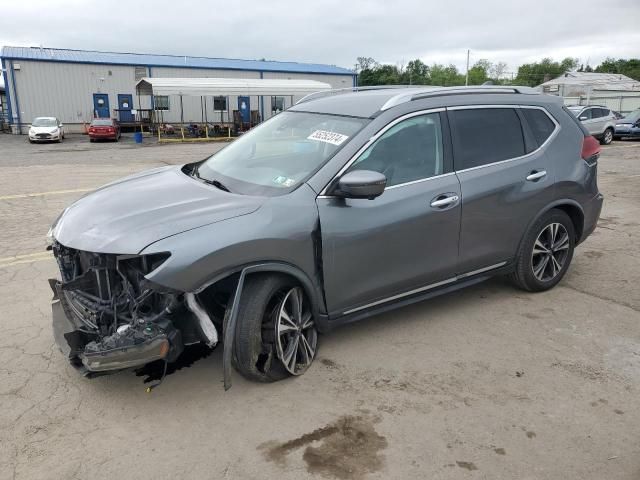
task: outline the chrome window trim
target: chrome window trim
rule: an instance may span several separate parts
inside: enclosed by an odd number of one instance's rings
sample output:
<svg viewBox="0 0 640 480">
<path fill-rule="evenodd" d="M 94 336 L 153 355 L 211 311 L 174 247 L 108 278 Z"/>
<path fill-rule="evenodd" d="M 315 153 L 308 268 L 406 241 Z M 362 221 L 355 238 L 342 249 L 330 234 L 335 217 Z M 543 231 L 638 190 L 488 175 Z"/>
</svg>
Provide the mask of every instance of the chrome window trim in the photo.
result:
<svg viewBox="0 0 640 480">
<path fill-rule="evenodd" d="M 437 179 L 453 175 L 455 175 L 455 172 L 450 172 L 438 175 L 437 175 L 416 180 L 399 184 L 393 185 L 385 188 L 385 191 L 397 188 L 425 182 L 428 181 Z"/>
<path fill-rule="evenodd" d="M 527 158 L 537 153 L 543 149 L 559 134 L 561 127 L 559 123 L 544 107 L 532 105 L 502 104 L 504 105 L 477 105 L 459 106 L 447 107 L 447 111 L 452 110 L 462 110 L 488 108 L 508 108 L 531 109 L 537 109 L 543 111 L 552 122 L 554 123 L 555 127 L 553 131 L 541 145 L 536 149 L 524 155 L 512 158 L 502 160 L 486 164 L 459 170 L 455 170 L 455 154 L 454 157 L 454 171 L 457 173 L 462 173 L 515 161 Z"/>
<path fill-rule="evenodd" d="M 336 178 L 340 177 L 362 154 L 366 149 L 370 146 L 388 130 L 400 122 L 407 119 L 414 117 L 433 113 L 437 113 L 446 111 L 445 106 L 408 113 L 399 117 L 386 125 L 368 140 L 331 179 L 324 187 L 317 198 L 335 198 L 331 195 L 327 195 L 328 186 L 332 184 Z M 426 180 L 437 177 L 433 176 L 406 183 L 412 183 Z M 399 184 L 396 186 L 407 185 L 405 184 Z"/>
<path fill-rule="evenodd" d="M 465 278 L 499 268 L 507 264 L 505 261 L 475 270 L 441 281 L 437 282 L 421 287 L 402 293 L 398 294 L 358 307 L 347 310 L 342 313 L 342 315 L 347 315 L 353 313 L 375 306 L 408 296 L 435 288 L 441 286 L 446 285 Z"/>
</svg>

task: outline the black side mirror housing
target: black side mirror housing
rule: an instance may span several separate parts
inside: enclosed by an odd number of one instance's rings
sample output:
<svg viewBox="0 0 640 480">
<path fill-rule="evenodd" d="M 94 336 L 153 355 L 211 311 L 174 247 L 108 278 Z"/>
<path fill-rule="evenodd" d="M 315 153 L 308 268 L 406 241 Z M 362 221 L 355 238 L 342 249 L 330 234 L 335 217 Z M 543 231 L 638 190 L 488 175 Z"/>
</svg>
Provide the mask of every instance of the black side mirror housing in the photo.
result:
<svg viewBox="0 0 640 480">
<path fill-rule="evenodd" d="M 384 191 L 386 186 L 387 180 L 384 174 L 378 172 L 367 170 L 354 170 L 343 175 L 339 180 L 334 195 L 345 198 L 360 198 L 372 200 L 381 195 Z"/>
</svg>

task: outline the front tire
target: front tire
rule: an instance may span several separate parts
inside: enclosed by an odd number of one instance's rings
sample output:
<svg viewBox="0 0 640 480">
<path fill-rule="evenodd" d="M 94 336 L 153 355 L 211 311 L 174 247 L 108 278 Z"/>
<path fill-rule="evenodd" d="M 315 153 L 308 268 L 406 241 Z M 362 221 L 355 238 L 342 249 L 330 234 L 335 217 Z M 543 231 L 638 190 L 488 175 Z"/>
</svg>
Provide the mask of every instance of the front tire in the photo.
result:
<svg viewBox="0 0 640 480">
<path fill-rule="evenodd" d="M 544 214 L 528 230 L 517 254 L 515 270 L 511 276 L 512 282 L 520 288 L 527 291 L 536 292 L 544 291 L 553 288 L 563 278 L 571 262 L 575 245 L 575 231 L 572 221 L 563 210 L 553 209 Z"/>
<path fill-rule="evenodd" d="M 608 145 L 612 143 L 614 136 L 614 132 L 612 128 L 607 128 L 603 134 L 601 140 L 600 138 L 600 143 L 603 145 Z"/>
<path fill-rule="evenodd" d="M 248 379 L 261 382 L 273 382 L 290 376 L 303 374 L 313 361 L 317 347 L 317 333 L 309 301 L 302 288 L 292 279 L 284 275 L 272 274 L 255 274 L 248 277 L 243 290 L 234 340 L 234 357 L 236 369 Z"/>
</svg>

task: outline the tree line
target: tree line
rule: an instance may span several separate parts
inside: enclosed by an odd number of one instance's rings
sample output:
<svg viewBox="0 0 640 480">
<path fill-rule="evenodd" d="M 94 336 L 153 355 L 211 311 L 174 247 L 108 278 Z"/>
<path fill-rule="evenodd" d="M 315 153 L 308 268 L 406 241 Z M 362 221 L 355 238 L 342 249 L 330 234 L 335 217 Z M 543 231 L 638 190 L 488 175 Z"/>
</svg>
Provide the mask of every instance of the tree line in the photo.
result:
<svg viewBox="0 0 640 480">
<path fill-rule="evenodd" d="M 507 71 L 507 64 L 503 62 L 493 63 L 485 59 L 480 59 L 469 68 L 468 77 L 468 85 L 480 85 L 487 82 L 498 85 L 518 85 L 535 86 L 573 70 L 588 72 L 611 73 L 622 74 L 640 81 L 640 59 L 620 59 L 608 58 L 595 67 L 579 65 L 578 59 L 568 57 L 559 62 L 545 57 L 541 61 L 520 65 L 516 73 Z M 465 85 L 466 76 L 464 72 L 460 72 L 455 65 L 434 64 L 429 65 L 418 59 L 399 65 L 381 64 L 370 57 L 358 57 L 356 65 L 360 86 L 397 84 L 450 86 Z"/>
</svg>

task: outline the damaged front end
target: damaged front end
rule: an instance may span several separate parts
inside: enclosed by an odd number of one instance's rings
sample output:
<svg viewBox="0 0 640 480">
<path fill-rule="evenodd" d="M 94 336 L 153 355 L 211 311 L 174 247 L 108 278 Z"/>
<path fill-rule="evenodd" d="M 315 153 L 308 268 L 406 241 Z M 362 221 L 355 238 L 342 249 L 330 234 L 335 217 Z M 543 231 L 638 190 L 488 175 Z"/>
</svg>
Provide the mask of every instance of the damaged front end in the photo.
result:
<svg viewBox="0 0 640 480">
<path fill-rule="evenodd" d="M 225 309 L 216 307 L 215 298 L 200 299 L 195 294 L 175 291 L 150 282 L 145 276 L 157 268 L 170 257 L 169 253 L 146 255 L 123 255 L 95 253 L 72 249 L 55 242 L 52 247 L 60 269 L 62 280 L 49 279 L 54 295 L 52 304 L 54 336 L 57 344 L 73 365 L 89 377 L 141 366 L 156 360 L 175 361 L 186 345 L 202 342 L 213 348 L 219 340 L 215 323 L 219 323 Z"/>
</svg>

